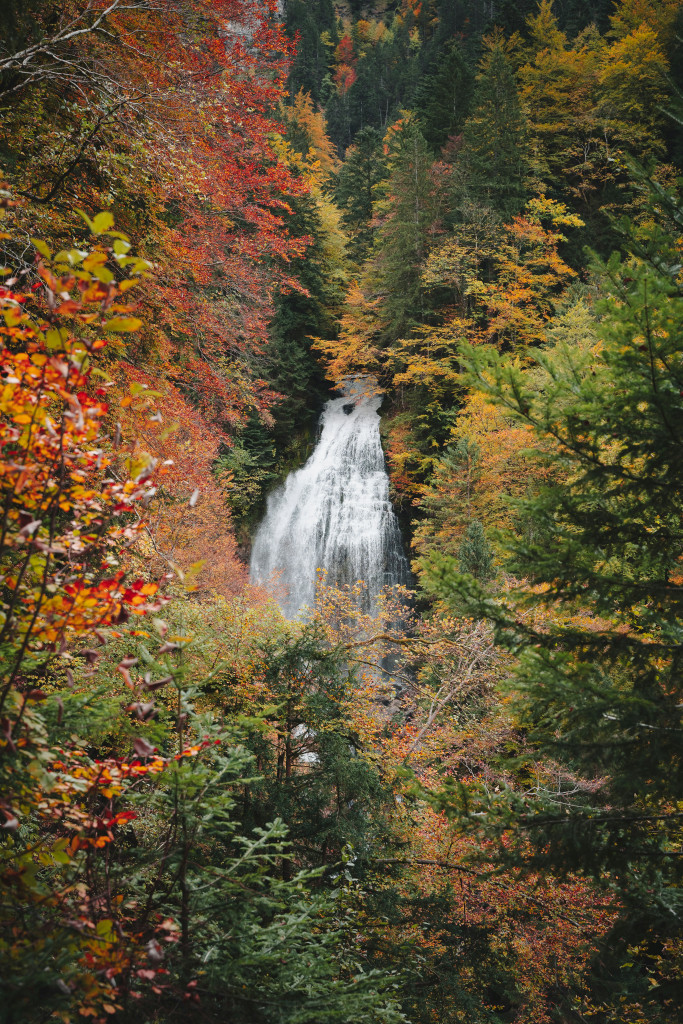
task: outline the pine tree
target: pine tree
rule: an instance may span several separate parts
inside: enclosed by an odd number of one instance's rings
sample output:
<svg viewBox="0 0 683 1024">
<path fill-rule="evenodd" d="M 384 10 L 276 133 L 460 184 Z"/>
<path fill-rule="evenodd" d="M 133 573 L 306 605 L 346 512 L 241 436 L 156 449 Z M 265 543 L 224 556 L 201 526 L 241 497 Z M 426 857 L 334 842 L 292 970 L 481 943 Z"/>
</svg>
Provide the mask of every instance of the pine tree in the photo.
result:
<svg viewBox="0 0 683 1024">
<path fill-rule="evenodd" d="M 645 237 L 630 236 L 631 258 L 614 257 L 599 269 L 606 295 L 600 310 L 601 351 L 567 348 L 537 361 L 546 373 L 541 392 L 529 385 L 521 368 L 481 350 L 471 355 L 480 386 L 544 436 L 556 438 L 554 482 L 521 504 L 523 511 L 546 525 L 544 538 L 508 538 L 510 554 L 505 569 L 530 583 L 520 588 L 515 606 L 503 606 L 470 589 L 470 610 L 495 620 L 502 643 L 520 654 L 514 684 L 518 722 L 525 729 L 526 756 L 516 751 L 513 772 L 538 771 L 545 757 L 561 764 L 536 783 L 533 794 L 484 796 L 480 806 L 489 836 L 508 832 L 509 840 L 498 855 L 561 875 L 576 871 L 593 877 L 616 894 L 620 911 L 593 965 L 595 999 L 610 1020 L 636 1005 L 642 1021 L 675 1021 L 681 993 L 675 958 L 683 933 L 683 905 L 681 900 L 680 809 L 683 798 L 681 672 L 683 665 L 683 517 L 680 483 L 683 466 L 683 292 L 678 255 L 683 214 L 660 189 L 656 203 L 670 208 L 676 233 L 672 238 L 659 226 L 650 226 Z M 442 562 L 434 577 L 437 590 L 460 605 L 467 581 Z"/>
<path fill-rule="evenodd" d="M 265 647 L 262 655 L 263 685 L 274 700 L 267 717 L 278 742 L 274 746 L 271 733 L 256 727 L 249 741 L 259 763 L 262 778 L 251 784 L 241 817 L 245 826 L 264 827 L 272 820 L 286 821 L 293 853 L 292 862 L 284 871 L 287 876 L 295 863 L 309 868 L 339 864 L 346 845 L 351 844 L 359 857 L 369 858 L 373 847 L 392 849 L 392 823 L 382 816 L 382 807 L 390 795 L 381 775 L 368 759 L 358 757 L 349 745 L 355 740 L 349 710 L 353 694 L 353 680 L 343 660 L 343 653 L 330 647 L 318 623 L 312 622 L 297 635 L 280 637 Z M 251 707 L 237 705 L 238 712 L 247 713 Z M 308 765 L 303 774 L 302 763 Z"/>
<path fill-rule="evenodd" d="M 470 109 L 473 93 L 474 75 L 460 40 L 453 40 L 441 56 L 434 74 L 422 79 L 415 103 L 415 108 L 421 119 L 423 133 L 428 144 L 436 151 L 445 145 L 450 135 L 461 132 Z"/>
<path fill-rule="evenodd" d="M 376 211 L 383 222 L 378 233 L 376 245 L 377 258 L 375 266 L 379 291 L 384 295 L 384 311 L 387 322 L 387 337 L 394 339 L 407 333 L 424 319 L 424 297 L 421 282 L 422 265 L 427 254 L 428 232 L 431 224 L 434 201 L 430 178 L 432 155 L 416 120 L 412 116 L 402 120 L 391 131 L 388 138 L 390 175 L 386 187 L 386 197 L 377 204 Z"/>
<path fill-rule="evenodd" d="M 486 202 L 508 219 L 519 212 L 524 204 L 525 194 L 524 180 L 528 172 L 528 158 L 525 120 L 520 106 L 514 72 L 507 43 L 498 31 L 484 39 L 485 52 L 476 81 L 472 113 L 465 125 L 462 157 L 465 167 L 467 189 L 480 201 Z"/>
<path fill-rule="evenodd" d="M 460 571 L 471 575 L 483 582 L 491 579 L 493 575 L 493 554 L 487 541 L 481 521 L 473 520 L 469 525 L 458 553 L 458 559 Z"/>
<path fill-rule="evenodd" d="M 333 40 L 336 36 L 336 21 L 333 0 L 288 0 L 286 7 L 286 26 L 288 34 L 293 37 L 298 34 L 298 44 L 296 57 L 291 68 L 289 82 L 291 96 L 295 96 L 301 88 L 310 94 L 316 103 L 320 101 L 323 81 L 330 68 L 330 49 L 324 44 L 323 33 L 327 32 Z"/>
<path fill-rule="evenodd" d="M 331 76 L 328 80 L 325 109 L 330 137 L 338 147 L 341 155 L 353 142 L 357 133 L 368 125 L 384 132 L 402 109 L 411 107 L 419 75 L 419 50 L 415 45 L 406 20 L 396 15 L 388 26 L 386 22 L 381 23 L 371 39 L 361 39 L 356 31 L 352 33 L 357 44 L 354 48 L 353 73 L 349 78 L 342 75 L 341 82 Z M 340 20 L 339 34 L 344 35 L 344 25 Z M 337 65 L 336 74 L 340 72 L 343 62 Z"/>
<path fill-rule="evenodd" d="M 295 237 L 307 236 L 311 241 L 304 258 L 292 262 L 292 269 L 307 292 L 295 291 L 281 292 L 276 298 L 274 315 L 269 332 L 269 343 L 263 372 L 268 382 L 282 397 L 273 408 L 275 427 L 273 438 L 279 455 L 289 459 L 301 433 L 307 435 L 316 420 L 328 390 L 322 372 L 311 351 L 310 337 L 315 334 L 335 336 L 334 314 L 344 300 L 338 276 L 324 245 L 324 230 L 319 208 L 313 196 L 302 196 L 291 202 L 292 213 L 288 218 L 288 228 Z"/>
<path fill-rule="evenodd" d="M 387 176 L 386 162 L 383 156 L 381 134 L 373 127 L 366 127 L 359 132 L 352 147 L 347 151 L 346 158 L 337 176 L 334 188 L 335 199 L 343 211 L 340 222 L 353 234 L 349 249 L 350 254 L 359 264 L 366 258 L 372 247 L 375 231 L 372 224 L 373 204 L 377 197 L 377 187 Z"/>
</svg>

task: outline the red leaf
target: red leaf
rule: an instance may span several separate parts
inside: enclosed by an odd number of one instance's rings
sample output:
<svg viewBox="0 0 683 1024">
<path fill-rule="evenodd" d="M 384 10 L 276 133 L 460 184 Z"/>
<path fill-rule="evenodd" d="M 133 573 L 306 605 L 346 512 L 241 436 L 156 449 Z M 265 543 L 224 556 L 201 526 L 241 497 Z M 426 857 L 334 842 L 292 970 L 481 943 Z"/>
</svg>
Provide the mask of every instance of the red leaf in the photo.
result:
<svg viewBox="0 0 683 1024">
<path fill-rule="evenodd" d="M 156 973 L 154 970 L 146 969 L 140 969 L 136 971 L 137 977 L 144 980 L 148 980 L 153 981 L 156 977 Z"/>
</svg>

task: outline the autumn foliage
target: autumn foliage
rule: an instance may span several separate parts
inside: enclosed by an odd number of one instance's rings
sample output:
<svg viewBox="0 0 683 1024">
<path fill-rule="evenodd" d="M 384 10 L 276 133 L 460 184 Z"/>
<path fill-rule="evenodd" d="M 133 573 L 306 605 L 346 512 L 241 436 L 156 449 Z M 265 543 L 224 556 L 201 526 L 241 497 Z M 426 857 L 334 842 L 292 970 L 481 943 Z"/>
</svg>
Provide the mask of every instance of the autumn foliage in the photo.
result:
<svg viewBox="0 0 683 1024">
<path fill-rule="evenodd" d="M 171 1024 L 673 1024 L 680 1004 L 680 638 L 681 202 L 681 12 L 674 0 L 518 5 L 403 0 L 392 5 L 303 0 L 8 0 L 0 15 L 0 282 L 0 1020 Z M 347 377 L 383 394 L 382 436 L 392 495 L 414 571 L 415 592 L 385 592 L 367 613 L 363 580 L 335 589 L 320 571 L 315 606 L 305 621 L 285 621 L 273 592 L 249 585 L 249 543 L 268 491 L 310 454 L 321 404 Z"/>
</svg>

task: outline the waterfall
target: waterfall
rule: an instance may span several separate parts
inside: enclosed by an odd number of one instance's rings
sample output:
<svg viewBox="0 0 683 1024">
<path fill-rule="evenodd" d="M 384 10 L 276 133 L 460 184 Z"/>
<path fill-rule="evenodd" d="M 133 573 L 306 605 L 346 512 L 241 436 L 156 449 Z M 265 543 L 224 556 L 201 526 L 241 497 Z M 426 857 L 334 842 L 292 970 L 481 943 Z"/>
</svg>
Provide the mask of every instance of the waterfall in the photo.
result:
<svg viewBox="0 0 683 1024">
<path fill-rule="evenodd" d="M 325 570 L 327 584 L 342 585 L 363 581 L 367 587 L 365 607 L 370 610 L 383 587 L 409 583 L 409 571 L 397 520 L 389 498 L 389 485 L 380 438 L 378 410 L 382 400 L 364 380 L 348 386 L 346 396 L 328 401 L 322 415 L 318 442 L 309 460 L 269 496 L 266 513 L 253 542 L 250 573 L 253 583 L 266 584 L 276 575 L 280 603 L 286 616 L 292 619 L 304 607 L 314 605 L 318 569 Z"/>
</svg>

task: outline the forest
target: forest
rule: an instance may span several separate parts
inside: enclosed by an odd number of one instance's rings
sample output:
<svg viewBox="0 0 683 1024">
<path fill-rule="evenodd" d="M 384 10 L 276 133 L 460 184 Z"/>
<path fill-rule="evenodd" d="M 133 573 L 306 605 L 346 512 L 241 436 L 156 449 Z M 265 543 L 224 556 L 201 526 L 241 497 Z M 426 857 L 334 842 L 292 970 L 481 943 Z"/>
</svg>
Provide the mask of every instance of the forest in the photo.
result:
<svg viewBox="0 0 683 1024">
<path fill-rule="evenodd" d="M 683 198 L 683 6 L 667 0 L 0 0 L 0 1024 L 676 1024 L 683 1004 Z M 364 505 L 351 531 L 390 529 L 394 562 L 378 551 L 378 586 L 335 525 L 336 562 L 285 534 L 312 598 L 287 605 L 287 575 L 256 572 L 257 548 L 276 559 L 273 522 L 287 500 L 317 515 L 303 484 L 315 472 L 339 515 L 353 505 L 331 447 L 321 454 L 326 429 L 372 431 L 379 527 Z"/>
</svg>

